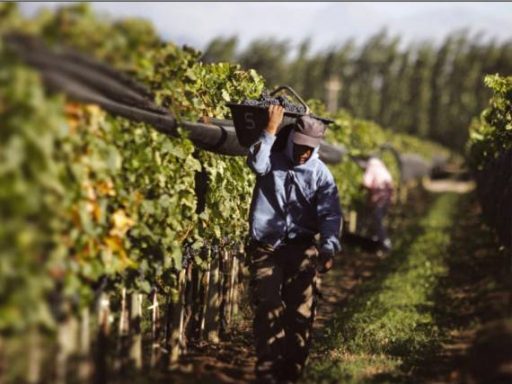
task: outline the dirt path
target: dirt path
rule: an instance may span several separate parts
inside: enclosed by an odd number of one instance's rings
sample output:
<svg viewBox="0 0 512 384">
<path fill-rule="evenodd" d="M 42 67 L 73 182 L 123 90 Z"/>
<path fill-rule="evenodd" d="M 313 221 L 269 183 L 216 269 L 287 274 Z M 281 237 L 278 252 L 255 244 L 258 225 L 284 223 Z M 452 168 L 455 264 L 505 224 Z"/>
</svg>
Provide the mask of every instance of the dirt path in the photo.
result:
<svg viewBox="0 0 512 384">
<path fill-rule="evenodd" d="M 170 373 L 173 383 L 181 384 L 200 383 L 210 383 L 214 384 L 221 383 L 225 384 L 244 383 L 250 383 L 255 381 L 254 371 L 254 367 L 256 359 L 254 352 L 249 308 L 242 309 L 241 319 L 235 322 L 237 326 L 230 330 L 228 335 L 217 344 L 210 344 L 205 342 L 190 348 L 182 358 L 177 369 Z"/>
<path fill-rule="evenodd" d="M 384 257 L 376 254 L 358 251 L 343 255 L 341 260 L 338 260 L 338 265 L 322 278 L 321 289 L 322 297 L 320 298 L 316 318 L 314 325 L 314 339 L 319 345 L 326 323 L 332 318 L 333 314 L 343 306 L 349 298 L 357 292 L 357 288 L 372 276 L 375 268 Z"/>
<path fill-rule="evenodd" d="M 467 181 L 456 180 L 452 179 L 444 179 L 436 180 L 426 179 L 422 181 L 423 187 L 427 190 L 434 193 L 449 192 L 464 194 L 468 193 L 472 191 L 476 188 L 475 182 L 471 180 Z"/>
</svg>

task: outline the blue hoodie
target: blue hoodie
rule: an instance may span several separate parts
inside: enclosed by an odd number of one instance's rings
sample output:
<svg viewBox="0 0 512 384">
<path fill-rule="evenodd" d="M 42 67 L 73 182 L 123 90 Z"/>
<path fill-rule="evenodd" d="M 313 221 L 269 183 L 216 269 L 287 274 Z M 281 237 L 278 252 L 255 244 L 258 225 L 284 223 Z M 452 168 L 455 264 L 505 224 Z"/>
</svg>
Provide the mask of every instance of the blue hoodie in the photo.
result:
<svg viewBox="0 0 512 384">
<path fill-rule="evenodd" d="M 316 147 L 308 160 L 303 165 L 294 165 L 292 134 L 289 135 L 285 151 L 270 152 L 276 136 L 263 131 L 258 141 L 250 147 L 247 162 L 248 166 L 256 173 L 257 177 L 252 199 L 250 214 L 250 232 L 251 238 L 277 247 L 287 238 L 310 236 L 320 233 L 321 251 L 333 254 L 341 250 L 339 239 L 341 228 L 342 216 L 337 188 L 332 175 L 325 164 L 318 158 L 318 147 Z"/>
</svg>

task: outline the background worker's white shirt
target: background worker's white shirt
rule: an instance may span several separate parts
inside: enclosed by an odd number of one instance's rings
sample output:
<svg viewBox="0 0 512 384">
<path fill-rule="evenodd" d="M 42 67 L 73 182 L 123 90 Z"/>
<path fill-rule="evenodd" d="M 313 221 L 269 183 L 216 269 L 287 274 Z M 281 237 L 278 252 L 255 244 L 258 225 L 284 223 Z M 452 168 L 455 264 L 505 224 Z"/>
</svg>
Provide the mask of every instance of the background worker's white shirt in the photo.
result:
<svg viewBox="0 0 512 384">
<path fill-rule="evenodd" d="M 381 160 L 376 158 L 369 159 L 369 161 L 363 177 L 363 185 L 368 188 L 373 189 L 377 189 L 388 188 L 392 187 L 393 182 L 392 177 L 390 173 L 384 164 Z"/>
</svg>

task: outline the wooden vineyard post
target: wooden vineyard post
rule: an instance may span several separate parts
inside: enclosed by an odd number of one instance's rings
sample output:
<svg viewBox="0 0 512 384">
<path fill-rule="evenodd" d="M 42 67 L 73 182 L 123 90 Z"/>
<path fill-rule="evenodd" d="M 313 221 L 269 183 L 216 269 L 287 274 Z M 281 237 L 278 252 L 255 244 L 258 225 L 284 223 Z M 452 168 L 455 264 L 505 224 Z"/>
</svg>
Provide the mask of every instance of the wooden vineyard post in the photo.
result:
<svg viewBox="0 0 512 384">
<path fill-rule="evenodd" d="M 187 341 L 192 341 L 196 342 L 200 340 L 201 336 L 201 328 L 204 298 L 203 296 L 204 290 L 202 285 L 203 281 L 203 273 L 197 265 L 190 263 L 187 268 L 187 286 L 185 294 L 185 334 Z"/>
<path fill-rule="evenodd" d="M 122 288 L 121 297 L 121 311 L 119 321 L 119 334 L 120 336 L 124 336 L 128 333 L 129 329 L 129 318 L 127 300 L 127 293 L 126 288 Z"/>
<path fill-rule="evenodd" d="M 187 282 L 185 302 L 185 335 L 187 339 L 196 341 L 199 340 L 202 308 L 201 287 L 201 277 L 202 277 L 200 269 L 194 264 L 190 263 L 187 268 L 187 276 L 186 278 Z"/>
<path fill-rule="evenodd" d="M 90 381 L 92 371 L 92 367 L 90 359 L 90 312 L 88 307 L 82 308 L 80 319 L 80 331 L 79 340 L 80 338 L 79 347 L 80 361 L 78 369 L 78 377 L 80 382 L 86 382 Z"/>
<path fill-rule="evenodd" d="M 56 358 L 56 371 L 55 384 L 63 384 L 67 382 L 68 363 L 70 355 L 77 351 L 77 339 L 79 334 L 78 330 L 79 328 L 77 319 L 68 312 L 67 317 L 65 321 L 59 324 L 57 334 L 58 351 Z"/>
<path fill-rule="evenodd" d="M 228 252 L 226 252 L 225 271 L 223 286 L 225 289 L 223 300 L 225 306 L 224 311 L 225 317 L 223 326 L 225 322 L 225 327 L 229 328 L 232 322 L 234 305 L 235 305 L 234 301 L 235 297 L 234 293 L 236 289 L 236 283 L 237 265 L 236 254 L 233 250 Z M 225 328 L 224 331 L 228 331 Z"/>
<path fill-rule="evenodd" d="M 240 261 L 235 252 L 232 256 L 232 264 L 231 277 L 230 275 L 231 280 L 230 303 L 231 303 L 230 308 L 229 315 L 230 313 L 229 321 L 230 326 L 232 322 L 238 314 L 239 306 L 238 308 L 239 302 L 239 288 L 238 284 L 239 266 Z"/>
<path fill-rule="evenodd" d="M 153 291 L 152 298 L 152 305 L 148 308 L 151 309 L 152 329 L 152 343 L 150 363 L 151 368 L 154 368 L 157 364 L 160 358 L 160 345 L 159 341 L 160 333 L 160 316 L 158 298 L 156 289 Z"/>
<path fill-rule="evenodd" d="M 127 290 L 123 287 L 121 291 L 121 308 L 119 317 L 118 332 L 116 364 L 115 371 L 121 373 L 127 365 L 128 355 L 127 351 L 129 350 L 129 315 L 127 297 Z"/>
<path fill-rule="evenodd" d="M 227 331 L 231 323 L 231 312 L 233 301 L 232 303 L 233 295 L 232 296 L 233 288 L 233 253 L 229 251 L 225 252 L 225 256 L 223 264 L 223 291 L 222 296 L 224 321 L 222 322 L 223 330 L 223 331 Z"/>
<path fill-rule="evenodd" d="M 184 305 L 186 282 L 186 270 L 182 269 L 178 275 L 178 295 L 177 302 L 173 303 L 172 320 L 172 325 L 170 339 L 170 358 L 169 360 L 171 368 L 176 368 L 182 348 L 184 328 Z"/>
<path fill-rule="evenodd" d="M 217 254 L 215 258 L 212 259 L 210 266 L 210 277 L 208 286 L 207 305 L 205 315 L 205 325 L 204 329 L 206 340 L 212 343 L 219 343 L 219 309 L 220 305 L 219 284 L 220 279 L 219 272 L 219 254 Z"/>
<path fill-rule="evenodd" d="M 94 382 L 103 384 L 108 382 L 108 370 L 107 359 L 109 352 L 110 321 L 110 300 L 107 294 L 101 292 L 98 305 L 98 331 L 95 355 L 95 375 Z"/>
<path fill-rule="evenodd" d="M 185 277 L 186 283 L 184 295 L 185 295 L 184 306 L 184 331 L 186 339 L 189 340 L 192 333 L 193 322 L 194 311 L 193 313 L 194 290 L 194 286 L 192 270 L 192 265 L 193 264 L 189 263 L 186 268 Z"/>
<path fill-rule="evenodd" d="M 354 210 L 350 210 L 349 215 L 349 233 L 355 233 L 357 229 L 357 212 Z"/>
<path fill-rule="evenodd" d="M 208 306 L 208 291 L 210 276 L 210 263 L 208 263 L 206 270 L 202 275 L 200 282 L 200 296 L 202 300 L 201 303 L 200 317 L 199 330 L 199 340 L 205 340 L 205 319 Z"/>
<path fill-rule="evenodd" d="M 407 185 L 404 184 L 400 189 L 400 193 L 399 200 L 400 204 L 405 204 L 407 200 L 408 194 L 408 189 Z"/>
<path fill-rule="evenodd" d="M 248 280 L 251 278 L 248 276 L 246 276 L 245 263 L 245 259 L 247 256 L 242 248 L 238 254 L 237 263 L 236 287 L 235 289 L 235 303 L 234 316 L 238 317 L 242 303 L 246 291 L 245 290 L 246 279 Z M 249 301 L 246 303 L 250 305 Z"/>
<path fill-rule="evenodd" d="M 40 342 L 40 336 L 38 331 L 36 327 L 31 327 L 28 334 L 29 334 L 28 357 L 27 383 L 31 384 L 35 384 L 40 382 L 41 368 L 41 362 L 42 354 Z M 0 383 L 3 370 L 2 363 L 2 357 L 0 356 Z M 0 354 L 2 350 L 1 340 L 0 343 Z"/>
<path fill-rule="evenodd" d="M 242 306 L 242 302 L 243 298 L 247 297 L 248 289 L 248 283 L 250 279 L 250 275 L 249 277 L 247 271 L 243 257 L 247 257 L 247 255 L 242 253 L 246 251 L 242 249 L 239 255 L 240 257 L 237 261 L 238 268 L 236 280 L 236 288 L 235 293 L 236 311 L 235 315 L 238 315 L 239 311 Z M 249 301 L 248 303 L 250 305 Z"/>
<path fill-rule="evenodd" d="M 172 321 L 172 300 L 170 295 L 166 295 L 165 310 L 165 316 L 164 339 L 164 348 L 163 350 L 164 354 L 162 354 L 160 364 L 163 369 L 167 369 L 168 361 L 165 360 L 164 356 L 167 357 L 169 356 L 171 348 L 171 343 Z"/>
<path fill-rule="evenodd" d="M 131 293 L 130 318 L 130 336 L 131 340 L 130 349 L 130 360 L 134 365 L 136 369 L 142 369 L 142 335 L 141 331 L 142 309 L 142 294 L 136 293 Z"/>
<path fill-rule="evenodd" d="M 230 257 L 231 253 L 227 250 L 220 251 L 219 260 L 220 264 L 219 269 L 220 276 L 219 277 L 219 338 L 223 338 L 226 334 L 228 327 L 229 318 L 230 314 L 229 313 L 231 305 L 230 301 L 231 277 L 230 279 L 231 267 L 231 261 Z"/>
</svg>

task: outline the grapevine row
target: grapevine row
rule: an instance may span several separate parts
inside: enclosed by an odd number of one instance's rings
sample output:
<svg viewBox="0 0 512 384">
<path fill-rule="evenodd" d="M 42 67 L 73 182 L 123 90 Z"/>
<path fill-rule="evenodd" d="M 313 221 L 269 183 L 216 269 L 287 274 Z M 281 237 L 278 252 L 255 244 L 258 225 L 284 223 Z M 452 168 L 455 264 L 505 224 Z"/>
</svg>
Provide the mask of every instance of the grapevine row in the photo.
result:
<svg viewBox="0 0 512 384">
<path fill-rule="evenodd" d="M 474 120 L 470 128 L 470 139 L 468 143 L 468 158 L 477 182 L 480 201 L 485 215 L 488 221 L 497 231 L 503 244 L 512 248 L 512 138 L 512 77 L 505 77 L 497 75 L 485 77 L 485 84 L 493 90 L 493 95 L 489 103 L 489 107 L 482 112 L 480 118 Z"/>
</svg>

